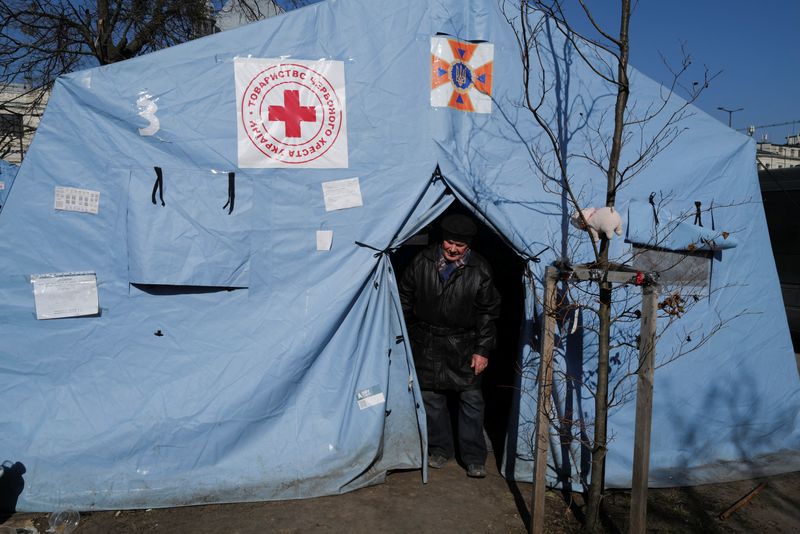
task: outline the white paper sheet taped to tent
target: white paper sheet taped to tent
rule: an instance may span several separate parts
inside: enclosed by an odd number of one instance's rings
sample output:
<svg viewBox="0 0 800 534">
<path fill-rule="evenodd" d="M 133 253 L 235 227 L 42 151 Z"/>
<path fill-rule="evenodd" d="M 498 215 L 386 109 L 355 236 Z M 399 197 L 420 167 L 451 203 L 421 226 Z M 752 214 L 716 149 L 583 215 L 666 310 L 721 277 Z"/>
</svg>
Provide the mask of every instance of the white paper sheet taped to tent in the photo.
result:
<svg viewBox="0 0 800 534">
<path fill-rule="evenodd" d="M 97 214 L 99 210 L 100 193 L 97 191 L 60 186 L 55 188 L 54 193 L 54 210 L 71 211 L 85 213 Z"/>
<path fill-rule="evenodd" d="M 378 385 L 365 389 L 358 392 L 356 397 L 358 405 L 361 410 L 367 409 L 367 408 L 385 403 L 385 396 Z"/>
<path fill-rule="evenodd" d="M 316 247 L 317 251 L 328 251 L 331 249 L 333 236 L 333 230 L 317 230 L 316 233 Z"/>
<path fill-rule="evenodd" d="M 35 301 L 37 319 L 50 319 L 95 315 L 99 312 L 96 273 L 50 273 L 31 276 Z"/>
<path fill-rule="evenodd" d="M 322 183 L 322 188 L 326 212 L 364 206 L 360 188 L 360 183 L 358 178 L 347 179 L 325 182 Z"/>
</svg>

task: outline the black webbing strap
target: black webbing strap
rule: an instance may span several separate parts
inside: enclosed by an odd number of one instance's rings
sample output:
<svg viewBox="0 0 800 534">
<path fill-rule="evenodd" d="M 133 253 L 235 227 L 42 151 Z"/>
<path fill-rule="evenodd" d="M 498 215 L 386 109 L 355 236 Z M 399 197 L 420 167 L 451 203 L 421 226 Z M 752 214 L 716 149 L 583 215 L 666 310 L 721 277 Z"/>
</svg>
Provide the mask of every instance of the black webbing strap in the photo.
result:
<svg viewBox="0 0 800 534">
<path fill-rule="evenodd" d="M 695 201 L 695 205 L 696 209 L 695 215 L 694 224 L 703 227 L 701 216 L 701 202 L 699 201 Z"/>
<path fill-rule="evenodd" d="M 228 214 L 232 213 L 234 209 L 235 197 L 235 172 L 228 172 L 228 198 L 226 203 L 223 207 L 223 209 L 228 208 Z"/>
<path fill-rule="evenodd" d="M 370 249 L 376 251 L 376 252 L 373 256 L 376 258 L 384 254 L 391 252 L 391 247 L 387 247 L 386 249 L 380 249 L 364 243 L 363 242 L 355 241 L 355 244 L 361 247 Z"/>
<path fill-rule="evenodd" d="M 550 248 L 549 246 L 545 246 L 541 251 L 534 255 L 533 256 L 522 253 L 521 255 L 526 261 L 536 263 L 540 263 L 541 261 L 540 255 Z"/>
<path fill-rule="evenodd" d="M 657 214 L 657 209 L 654 200 L 656 194 L 655 192 L 651 192 L 648 201 L 651 205 L 652 207 L 655 224 L 657 227 L 659 224 L 659 222 Z"/>
<path fill-rule="evenodd" d="M 162 170 L 159 166 L 154 167 L 157 177 L 153 187 L 151 198 L 153 205 L 157 204 L 156 199 L 156 192 L 158 192 L 162 207 L 165 206 L 163 195 L 163 175 Z"/>
<path fill-rule="evenodd" d="M 709 210 L 711 219 L 712 230 L 715 230 L 715 223 L 713 211 L 713 199 L 710 204 Z"/>
</svg>

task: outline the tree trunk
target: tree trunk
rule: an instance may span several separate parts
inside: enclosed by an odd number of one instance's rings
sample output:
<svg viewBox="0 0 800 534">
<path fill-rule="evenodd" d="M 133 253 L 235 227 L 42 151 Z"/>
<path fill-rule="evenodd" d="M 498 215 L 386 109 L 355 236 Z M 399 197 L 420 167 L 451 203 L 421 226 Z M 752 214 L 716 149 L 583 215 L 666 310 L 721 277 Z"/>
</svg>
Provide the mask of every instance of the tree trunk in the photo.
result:
<svg viewBox="0 0 800 534">
<path fill-rule="evenodd" d="M 599 323 L 598 345 L 597 382 L 595 397 L 595 424 L 592 453 L 591 479 L 587 498 L 585 532 L 595 533 L 601 530 L 600 515 L 605 479 L 605 463 L 607 447 L 608 388 L 612 290 L 611 283 L 604 281 L 600 283 L 598 319 Z M 617 75 L 617 90 L 614 120 L 614 128 L 607 172 L 606 206 L 613 208 L 615 204 L 618 172 L 623 145 L 623 135 L 629 90 L 629 81 L 627 75 L 629 55 L 629 26 L 631 10 L 630 0 L 622 0 L 619 38 L 617 44 L 619 48 Z M 609 244 L 608 239 L 602 238 L 598 260 L 600 268 L 608 271 Z"/>
<path fill-rule="evenodd" d="M 585 531 L 590 533 L 599 532 L 601 527 L 599 518 L 604 487 L 605 467 L 605 461 L 607 450 L 607 426 L 608 404 L 609 370 L 609 354 L 611 315 L 612 284 L 606 281 L 600 282 L 598 318 L 599 322 L 598 344 L 597 379 L 595 395 L 595 419 L 592 452 L 591 475 L 587 500 L 586 513 Z M 601 243 L 601 259 L 600 263 L 604 268 L 608 268 L 608 241 L 604 238 Z"/>
</svg>

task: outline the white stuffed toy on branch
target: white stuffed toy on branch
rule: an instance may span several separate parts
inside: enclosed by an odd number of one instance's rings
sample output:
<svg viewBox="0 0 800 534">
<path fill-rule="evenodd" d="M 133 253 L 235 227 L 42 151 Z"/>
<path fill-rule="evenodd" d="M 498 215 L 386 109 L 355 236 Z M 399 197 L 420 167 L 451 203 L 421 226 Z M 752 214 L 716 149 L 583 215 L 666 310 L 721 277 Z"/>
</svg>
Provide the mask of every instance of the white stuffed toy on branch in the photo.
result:
<svg viewBox="0 0 800 534">
<path fill-rule="evenodd" d="M 586 208 L 578 212 L 574 212 L 571 216 L 571 222 L 577 229 L 588 231 L 593 241 L 596 242 L 599 235 L 604 235 L 608 240 L 612 239 L 614 232 L 618 235 L 622 235 L 622 222 L 619 213 L 612 207 L 603 207 L 599 208 Z M 584 224 L 580 214 L 582 214 L 587 224 Z"/>
</svg>

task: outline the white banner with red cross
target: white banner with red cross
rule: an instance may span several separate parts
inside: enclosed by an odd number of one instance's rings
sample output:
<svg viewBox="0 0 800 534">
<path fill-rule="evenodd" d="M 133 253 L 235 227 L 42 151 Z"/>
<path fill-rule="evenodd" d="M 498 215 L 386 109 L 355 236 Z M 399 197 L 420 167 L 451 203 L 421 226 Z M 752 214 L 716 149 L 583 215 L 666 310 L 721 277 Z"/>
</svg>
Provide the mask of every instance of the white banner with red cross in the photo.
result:
<svg viewBox="0 0 800 534">
<path fill-rule="evenodd" d="M 348 168 L 344 65 L 342 61 L 247 58 L 236 58 L 234 62 L 237 103 L 238 164 L 240 168 Z"/>
</svg>

